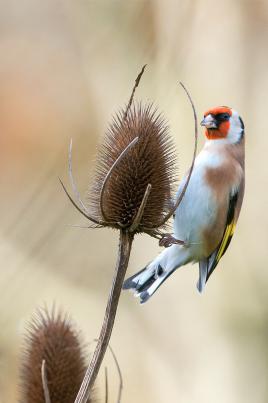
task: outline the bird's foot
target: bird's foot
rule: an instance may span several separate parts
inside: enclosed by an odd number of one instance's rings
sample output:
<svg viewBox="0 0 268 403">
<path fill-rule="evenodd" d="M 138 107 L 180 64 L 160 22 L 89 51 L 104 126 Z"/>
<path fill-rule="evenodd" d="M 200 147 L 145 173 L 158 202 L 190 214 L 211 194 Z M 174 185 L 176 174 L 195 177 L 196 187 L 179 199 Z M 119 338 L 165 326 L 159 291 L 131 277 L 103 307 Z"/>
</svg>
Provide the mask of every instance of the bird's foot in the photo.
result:
<svg viewBox="0 0 268 403">
<path fill-rule="evenodd" d="M 164 246 L 165 248 L 169 247 L 174 244 L 178 244 L 184 246 L 186 246 L 186 243 L 183 241 L 179 240 L 175 238 L 170 234 L 164 234 L 160 240 L 159 242 L 159 246 Z"/>
</svg>

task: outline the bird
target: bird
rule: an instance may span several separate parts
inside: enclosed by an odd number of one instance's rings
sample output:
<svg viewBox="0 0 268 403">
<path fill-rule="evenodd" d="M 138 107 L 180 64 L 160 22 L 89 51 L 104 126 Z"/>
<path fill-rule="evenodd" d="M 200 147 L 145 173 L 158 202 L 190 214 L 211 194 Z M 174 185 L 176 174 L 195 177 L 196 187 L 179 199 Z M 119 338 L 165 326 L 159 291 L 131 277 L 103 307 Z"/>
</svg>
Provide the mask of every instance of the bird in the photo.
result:
<svg viewBox="0 0 268 403">
<path fill-rule="evenodd" d="M 243 121 L 238 112 L 228 106 L 218 106 L 205 111 L 204 117 L 200 124 L 204 127 L 204 132 L 206 140 L 204 146 L 196 158 L 191 178 L 183 198 L 174 214 L 173 227 L 174 238 L 183 241 L 183 244 L 175 243 L 166 248 L 142 270 L 128 278 L 123 285 L 123 289 L 128 289 L 134 292 L 135 296 L 139 297 L 141 303 L 146 302 L 165 281 L 173 273 L 179 268 L 189 263 L 199 263 L 199 278 L 197 284 L 198 291 L 202 293 L 208 280 L 226 251 L 232 239 L 243 201 L 245 181 L 245 129 Z M 187 179 L 187 173 L 179 185 L 177 196 L 181 193 Z"/>
</svg>

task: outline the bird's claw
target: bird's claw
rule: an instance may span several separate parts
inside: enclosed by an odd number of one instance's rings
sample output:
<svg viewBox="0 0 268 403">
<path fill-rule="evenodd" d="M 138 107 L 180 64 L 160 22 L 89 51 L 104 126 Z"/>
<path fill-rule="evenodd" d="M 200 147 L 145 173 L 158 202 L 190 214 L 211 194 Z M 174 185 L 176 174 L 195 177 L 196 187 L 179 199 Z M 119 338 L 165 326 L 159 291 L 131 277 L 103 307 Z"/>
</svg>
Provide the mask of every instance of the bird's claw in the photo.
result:
<svg viewBox="0 0 268 403">
<path fill-rule="evenodd" d="M 186 245 L 184 241 L 179 240 L 175 238 L 170 234 L 164 234 L 160 240 L 159 241 L 159 246 L 162 246 L 166 248 L 169 247 L 174 244 L 177 244 L 185 246 Z"/>
</svg>

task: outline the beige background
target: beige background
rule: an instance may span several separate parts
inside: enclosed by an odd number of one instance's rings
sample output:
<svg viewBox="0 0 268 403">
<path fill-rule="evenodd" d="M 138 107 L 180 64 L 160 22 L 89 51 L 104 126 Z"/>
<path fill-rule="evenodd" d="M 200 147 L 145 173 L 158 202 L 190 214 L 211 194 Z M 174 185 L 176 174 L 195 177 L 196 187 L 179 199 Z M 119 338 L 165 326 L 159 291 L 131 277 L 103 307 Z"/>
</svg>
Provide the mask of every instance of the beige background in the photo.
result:
<svg viewBox="0 0 268 403">
<path fill-rule="evenodd" d="M 74 140 L 74 169 L 81 193 L 86 193 L 97 145 L 113 113 L 127 101 L 134 80 L 143 63 L 149 64 L 137 94 L 138 99 L 153 100 L 166 115 L 178 148 L 181 176 L 190 163 L 193 143 L 193 124 L 190 106 L 178 84 L 181 79 L 188 87 L 194 99 L 200 120 L 205 109 L 218 105 L 230 105 L 239 111 L 246 125 L 247 144 L 246 171 L 247 181 L 245 201 L 237 230 L 232 245 L 208 284 L 205 294 L 201 296 L 196 292 L 197 266 L 189 266 L 178 271 L 146 305 L 142 306 L 127 292 L 122 295 L 112 343 L 120 362 L 124 378 L 123 402 L 242 403 L 263 403 L 268 401 L 268 321 L 267 183 L 268 34 L 268 5 L 266 1 L 228 0 L 221 2 L 213 0 L 170 1 L 0 0 L 0 149 L 1 221 L 0 244 L 0 402 L 17 402 L 18 364 L 20 347 L 25 324 L 36 307 L 55 301 L 72 315 L 88 342 L 98 335 L 116 256 L 118 234 L 108 230 L 92 230 L 72 228 L 68 224 L 87 224 L 71 206 L 60 188 L 58 175 L 67 182 L 67 151 L 70 138 Z M 128 274 L 139 269 L 159 251 L 156 241 L 140 235 L 135 241 Z M 115 401 L 117 377 L 113 362 L 108 358 L 111 401 Z M 103 371 L 99 379 L 100 398 L 102 399 Z M 199 148 L 205 142 L 201 134 Z"/>
</svg>

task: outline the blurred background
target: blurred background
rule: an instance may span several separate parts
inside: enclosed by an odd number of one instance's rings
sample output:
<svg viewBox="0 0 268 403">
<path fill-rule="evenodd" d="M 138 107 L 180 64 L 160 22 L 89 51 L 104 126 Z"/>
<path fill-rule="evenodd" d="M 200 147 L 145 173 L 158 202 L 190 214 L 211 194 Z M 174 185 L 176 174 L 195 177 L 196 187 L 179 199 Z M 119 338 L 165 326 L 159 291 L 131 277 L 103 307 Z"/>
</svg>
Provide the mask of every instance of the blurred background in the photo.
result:
<svg viewBox="0 0 268 403">
<path fill-rule="evenodd" d="M 213 0 L 166 1 L 156 0 L 135 1 L 47 0 L 0 0 L 0 182 L 1 186 L 0 275 L 0 402 L 17 403 L 19 357 L 25 326 L 37 306 L 56 304 L 70 313 L 88 343 L 98 336 L 116 258 L 118 234 L 114 231 L 73 228 L 70 224 L 87 225 L 70 204 L 59 185 L 59 175 L 67 184 L 67 157 L 69 141 L 73 138 L 73 168 L 81 194 L 86 194 L 94 163 L 95 153 L 113 113 L 127 101 L 134 81 L 143 64 L 149 64 L 135 98 L 154 102 L 166 116 L 177 146 L 181 176 L 189 166 L 193 147 L 193 122 L 191 108 L 178 82 L 182 81 L 189 89 L 195 102 L 200 121 L 205 110 L 215 105 L 229 105 L 238 110 L 246 125 L 246 195 L 239 223 L 230 248 L 201 296 L 196 291 L 197 265 L 184 267 L 175 274 L 148 303 L 142 306 L 128 293 L 123 293 L 111 342 L 120 363 L 124 379 L 123 403 L 137 402 L 238 403 L 263 403 L 268 401 L 268 275 L 267 226 L 268 184 L 267 165 L 268 51 L 268 1 L 248 0 L 218 2 Z M 160 251 L 156 241 L 144 235 L 135 239 L 128 275 L 142 267 Z M 114 402 L 118 384 L 117 373 L 110 357 L 105 360 L 109 370 L 110 398 Z M 98 382 L 100 401 L 103 395 L 104 375 L 101 371 Z M 204 144 L 204 137 L 200 134 L 199 149 Z"/>
</svg>

